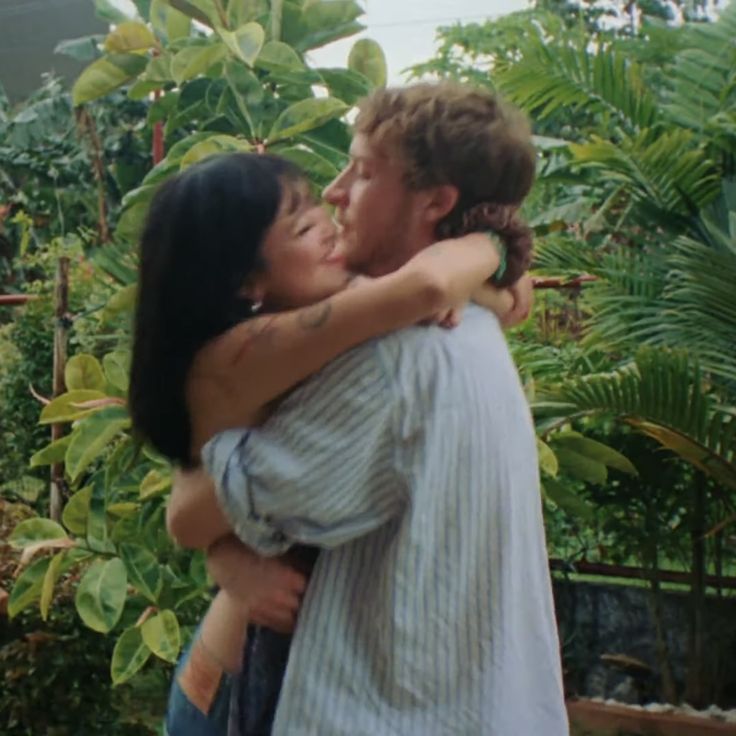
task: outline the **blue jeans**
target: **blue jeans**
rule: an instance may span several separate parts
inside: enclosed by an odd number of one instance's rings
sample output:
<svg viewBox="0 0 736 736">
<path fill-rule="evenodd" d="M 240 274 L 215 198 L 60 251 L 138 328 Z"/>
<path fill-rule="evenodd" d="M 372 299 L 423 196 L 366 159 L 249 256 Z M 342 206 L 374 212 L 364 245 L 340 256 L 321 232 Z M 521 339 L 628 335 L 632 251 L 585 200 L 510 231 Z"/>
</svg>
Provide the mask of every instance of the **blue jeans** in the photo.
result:
<svg viewBox="0 0 736 736">
<path fill-rule="evenodd" d="M 178 664 L 170 692 L 165 724 L 167 736 L 269 736 L 287 662 L 291 637 L 261 627 L 249 626 L 242 670 L 238 675 L 226 674 L 207 661 L 203 662 L 200 654 L 196 652 L 199 630 Z"/>
<path fill-rule="evenodd" d="M 274 717 L 288 659 L 292 635 L 283 635 L 263 627 L 249 626 L 243 654 L 243 664 L 240 674 L 231 675 L 219 670 L 208 660 L 195 653 L 195 648 L 200 632 L 198 628 L 192 642 L 180 659 L 171 687 L 164 729 L 169 736 L 270 736 Z M 306 575 L 310 574 L 318 556 L 318 549 L 296 545 L 290 553 L 291 564 Z"/>
</svg>

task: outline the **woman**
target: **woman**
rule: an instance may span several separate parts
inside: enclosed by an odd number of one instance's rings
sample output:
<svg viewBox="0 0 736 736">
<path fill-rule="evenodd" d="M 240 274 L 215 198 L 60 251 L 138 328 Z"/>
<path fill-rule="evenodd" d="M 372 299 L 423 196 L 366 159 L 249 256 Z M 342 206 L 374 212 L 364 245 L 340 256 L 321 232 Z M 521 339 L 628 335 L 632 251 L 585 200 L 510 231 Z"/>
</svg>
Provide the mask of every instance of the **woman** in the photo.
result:
<svg viewBox="0 0 736 736">
<path fill-rule="evenodd" d="M 135 429 L 158 450 L 183 467 L 196 465 L 202 445 L 214 434 L 228 428 L 261 423 L 275 400 L 341 353 L 368 339 L 437 315 L 446 323 L 451 306 L 465 302 L 500 264 L 499 252 L 486 235 L 473 234 L 427 248 L 396 273 L 374 280 L 362 279 L 351 289 L 345 288 L 352 282 L 329 215 L 311 198 L 306 178 L 290 163 L 269 155 L 231 154 L 203 161 L 165 183 L 154 198 L 141 244 L 141 266 L 131 379 L 130 403 Z M 212 570 L 220 589 L 174 685 L 168 726 L 170 734 L 225 733 L 231 678 L 217 675 L 240 670 L 248 620 L 257 620 L 258 605 L 278 612 L 274 627 L 288 630 L 293 622 L 305 578 L 274 560 L 255 560 L 233 540 L 224 542 L 220 554 L 239 555 L 253 571 L 249 584 L 234 590 Z M 254 733 L 264 733 L 273 708 L 268 684 L 259 711 L 257 703 L 238 718 Z M 246 667 L 259 665 L 252 645 Z M 274 685 L 277 693 L 281 665 L 276 663 Z M 198 680 L 195 673 L 210 672 L 213 677 Z"/>
</svg>

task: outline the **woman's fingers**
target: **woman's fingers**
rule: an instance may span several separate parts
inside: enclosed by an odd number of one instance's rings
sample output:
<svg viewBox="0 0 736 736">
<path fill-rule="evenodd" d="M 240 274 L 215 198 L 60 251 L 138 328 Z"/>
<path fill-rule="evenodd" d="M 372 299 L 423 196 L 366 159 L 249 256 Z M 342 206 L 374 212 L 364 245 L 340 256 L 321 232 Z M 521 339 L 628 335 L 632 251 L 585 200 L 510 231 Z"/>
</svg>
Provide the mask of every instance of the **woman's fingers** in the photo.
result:
<svg viewBox="0 0 736 736">
<path fill-rule="evenodd" d="M 296 623 L 296 614 L 290 611 L 286 611 L 269 607 L 251 609 L 249 616 L 250 622 L 255 625 L 265 627 L 281 633 L 292 633 Z"/>
<path fill-rule="evenodd" d="M 249 615 L 250 621 L 254 624 L 267 627 L 283 633 L 292 632 L 295 625 L 301 600 L 299 595 L 282 591 L 277 591 L 268 599 L 264 600 L 250 610 Z"/>
</svg>

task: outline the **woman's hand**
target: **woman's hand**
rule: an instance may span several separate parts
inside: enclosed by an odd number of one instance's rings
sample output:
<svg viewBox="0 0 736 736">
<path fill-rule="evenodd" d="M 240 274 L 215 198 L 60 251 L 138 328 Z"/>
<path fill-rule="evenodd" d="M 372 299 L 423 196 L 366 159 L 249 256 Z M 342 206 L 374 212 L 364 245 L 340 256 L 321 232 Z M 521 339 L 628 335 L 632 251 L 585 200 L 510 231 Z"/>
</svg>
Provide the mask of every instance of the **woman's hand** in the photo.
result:
<svg viewBox="0 0 736 736">
<path fill-rule="evenodd" d="M 302 596 L 306 588 L 308 578 L 280 557 L 266 558 L 255 553 L 233 536 L 228 536 L 218 541 L 207 550 L 207 567 L 215 582 L 234 600 L 241 604 L 250 622 L 285 634 L 293 631 Z"/>
<path fill-rule="evenodd" d="M 499 267 L 500 261 L 498 249 L 489 236 L 482 233 L 472 233 L 460 238 L 441 241 L 423 249 L 397 272 L 410 276 L 416 276 L 424 280 L 429 298 L 428 303 L 432 305 L 431 314 L 445 312 L 457 305 L 466 303 L 477 289 L 491 277 Z"/>
<path fill-rule="evenodd" d="M 473 301 L 496 314 L 502 326 L 507 329 L 516 325 L 526 320 L 530 314 L 533 302 L 533 280 L 527 273 L 509 288 L 499 289 L 487 284 L 482 285 L 473 295 Z"/>
</svg>

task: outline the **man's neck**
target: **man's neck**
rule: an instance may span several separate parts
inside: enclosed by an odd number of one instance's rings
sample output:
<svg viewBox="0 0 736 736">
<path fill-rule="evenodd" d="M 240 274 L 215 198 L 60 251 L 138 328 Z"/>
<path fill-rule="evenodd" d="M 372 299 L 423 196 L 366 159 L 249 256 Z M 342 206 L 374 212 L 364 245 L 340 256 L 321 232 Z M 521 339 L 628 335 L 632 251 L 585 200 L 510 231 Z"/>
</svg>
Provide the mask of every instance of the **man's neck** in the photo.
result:
<svg viewBox="0 0 736 736">
<path fill-rule="evenodd" d="M 386 249 L 385 253 L 380 254 L 365 266 L 364 273 L 369 276 L 375 278 L 387 275 L 394 272 L 403 266 L 422 250 L 437 241 L 434 237 L 427 235 L 423 237 L 416 236 L 408 237 L 401 243 L 397 243 Z"/>
</svg>

